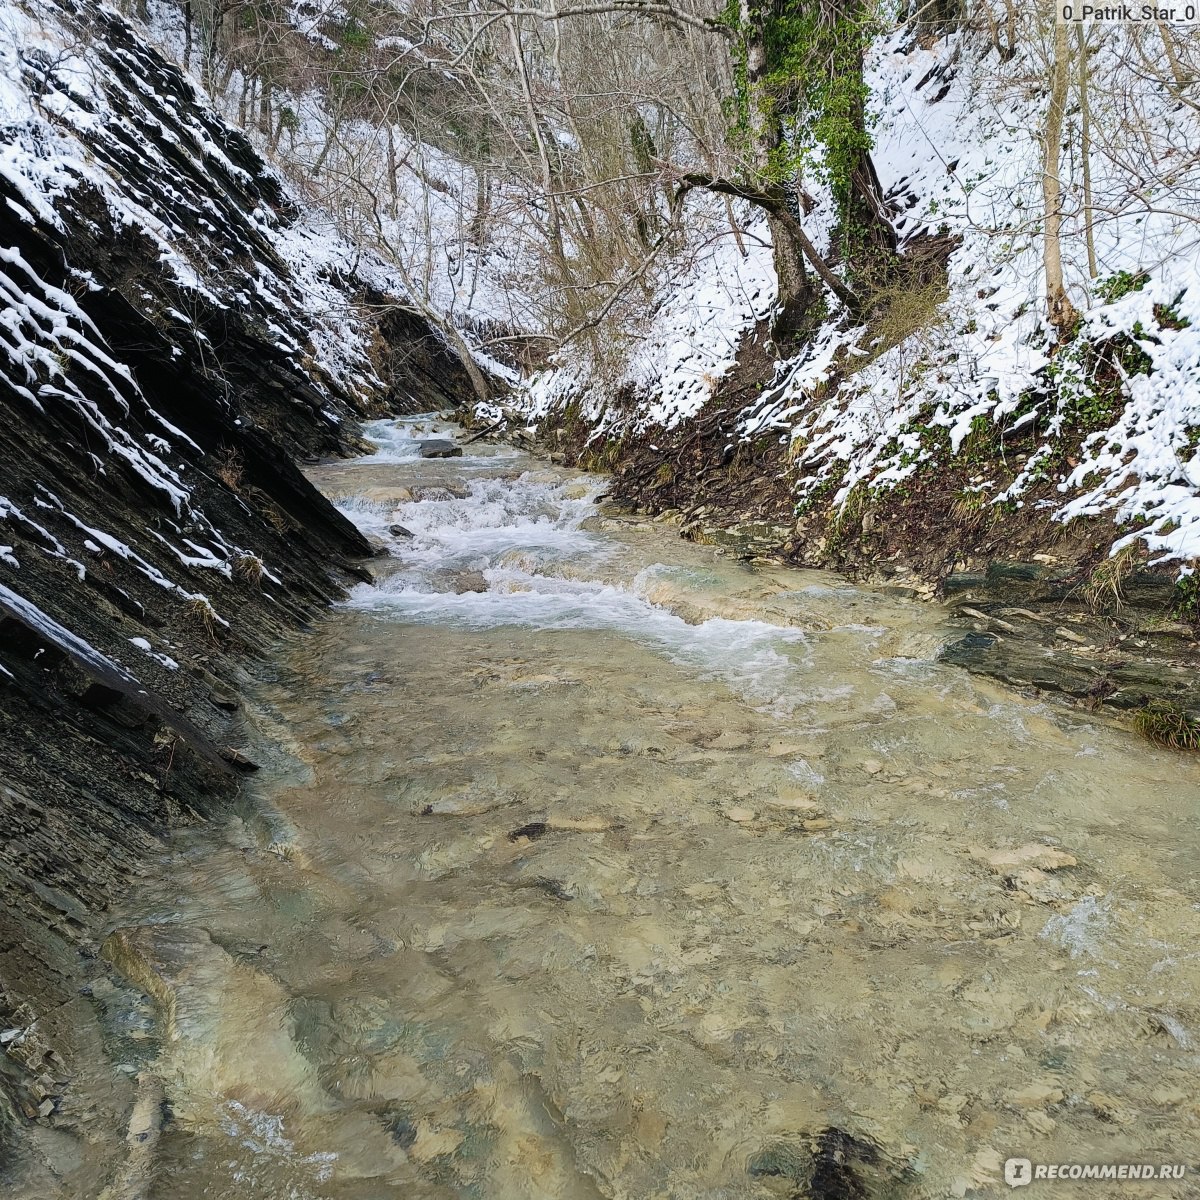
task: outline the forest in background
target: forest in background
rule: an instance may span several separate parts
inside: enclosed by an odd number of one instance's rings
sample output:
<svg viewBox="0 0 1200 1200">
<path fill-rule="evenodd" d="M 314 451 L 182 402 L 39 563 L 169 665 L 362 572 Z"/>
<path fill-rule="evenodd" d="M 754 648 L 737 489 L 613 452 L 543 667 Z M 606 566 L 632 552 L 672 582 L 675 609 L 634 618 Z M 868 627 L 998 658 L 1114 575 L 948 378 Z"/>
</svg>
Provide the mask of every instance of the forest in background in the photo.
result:
<svg viewBox="0 0 1200 1200">
<path fill-rule="evenodd" d="M 1196 316 L 1200 309 L 1200 126 L 1195 88 L 1200 52 L 1191 26 L 1058 24 L 1049 5 L 925 3 L 596 0 L 517 6 L 500 3 L 316 3 L 144 0 L 139 14 L 215 100 L 298 185 L 331 227 L 377 263 L 390 292 L 441 327 L 471 371 L 480 401 L 498 398 L 531 422 L 563 414 L 586 424 L 596 465 L 611 466 L 629 433 L 678 426 L 715 400 L 750 340 L 768 364 L 735 432 L 737 441 L 766 437 L 784 444 L 796 505 L 861 503 L 969 450 L 989 470 L 969 472 L 955 499 L 964 511 L 1054 503 L 1056 519 L 1108 513 L 1118 553 L 1133 537 L 1147 553 L 1188 565 L 1200 552 Z"/>
</svg>

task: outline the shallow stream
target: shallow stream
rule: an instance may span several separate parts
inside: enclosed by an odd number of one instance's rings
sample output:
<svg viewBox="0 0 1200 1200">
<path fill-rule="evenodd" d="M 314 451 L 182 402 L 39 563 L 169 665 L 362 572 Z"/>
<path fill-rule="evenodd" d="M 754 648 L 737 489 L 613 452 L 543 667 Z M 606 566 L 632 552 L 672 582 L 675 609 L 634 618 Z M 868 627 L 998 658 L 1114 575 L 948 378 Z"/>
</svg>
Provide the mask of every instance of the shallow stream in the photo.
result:
<svg viewBox="0 0 1200 1200">
<path fill-rule="evenodd" d="M 1199 1163 L 1198 767 L 1097 716 L 1019 696 L 936 662 L 949 633 L 939 609 L 859 588 L 826 573 L 747 567 L 680 540 L 675 530 L 595 504 L 604 482 L 497 447 L 471 445 L 462 459 L 420 460 L 415 441 L 447 427 L 418 419 L 371 426 L 376 455 L 315 470 L 319 486 L 392 553 L 336 614 L 285 647 L 256 699 L 262 770 L 238 818 L 180 836 L 164 874 L 105 952 L 158 1003 L 160 1045 L 143 1072 L 161 1081 L 170 1114 L 142 1186 L 152 1200 L 255 1196 L 271 1200 L 548 1200 L 1001 1195 L 1003 1161 Z M 1187 1181 L 1036 1186 L 1039 1195 L 1187 1196 Z"/>
</svg>

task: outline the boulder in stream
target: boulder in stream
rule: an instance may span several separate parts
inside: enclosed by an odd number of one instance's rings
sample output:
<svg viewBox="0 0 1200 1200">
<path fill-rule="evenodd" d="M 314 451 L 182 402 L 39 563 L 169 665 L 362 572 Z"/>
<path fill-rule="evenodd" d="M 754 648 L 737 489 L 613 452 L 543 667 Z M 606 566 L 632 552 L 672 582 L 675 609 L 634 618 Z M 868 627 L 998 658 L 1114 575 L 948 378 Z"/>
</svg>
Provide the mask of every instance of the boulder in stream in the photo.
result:
<svg viewBox="0 0 1200 1200">
<path fill-rule="evenodd" d="M 463 453 L 462 448 L 449 438 L 433 438 L 419 442 L 419 452 L 422 458 L 442 458 L 461 457 Z"/>
</svg>

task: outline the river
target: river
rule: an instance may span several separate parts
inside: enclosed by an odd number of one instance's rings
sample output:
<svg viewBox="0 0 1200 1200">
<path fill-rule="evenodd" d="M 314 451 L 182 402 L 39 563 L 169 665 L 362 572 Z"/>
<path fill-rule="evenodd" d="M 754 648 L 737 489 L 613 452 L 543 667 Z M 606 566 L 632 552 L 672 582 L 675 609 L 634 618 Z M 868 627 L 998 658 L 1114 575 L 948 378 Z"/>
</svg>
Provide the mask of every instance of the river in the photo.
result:
<svg viewBox="0 0 1200 1200">
<path fill-rule="evenodd" d="M 951 633 L 941 610 L 820 573 L 749 566 L 680 540 L 674 528 L 607 509 L 601 479 L 540 463 L 509 447 L 473 444 L 461 459 L 421 460 L 416 440 L 452 428 L 431 417 L 369 425 L 378 453 L 312 471 L 322 490 L 391 552 L 328 620 L 289 641 L 252 691 L 259 775 L 234 817 L 180 833 L 104 953 L 157 1003 L 112 1002 L 113 1045 L 169 1118 L 128 1172 L 124 1194 L 159 1200 L 251 1196 L 274 1200 L 522 1200 L 948 1197 L 1004 1194 L 1003 1161 L 1197 1163 L 1199 772 L 1193 759 L 1153 748 L 1104 717 L 1018 695 L 936 661 Z M 1187 1179 L 1091 1187 L 1088 1195 L 1194 1196 Z"/>
</svg>

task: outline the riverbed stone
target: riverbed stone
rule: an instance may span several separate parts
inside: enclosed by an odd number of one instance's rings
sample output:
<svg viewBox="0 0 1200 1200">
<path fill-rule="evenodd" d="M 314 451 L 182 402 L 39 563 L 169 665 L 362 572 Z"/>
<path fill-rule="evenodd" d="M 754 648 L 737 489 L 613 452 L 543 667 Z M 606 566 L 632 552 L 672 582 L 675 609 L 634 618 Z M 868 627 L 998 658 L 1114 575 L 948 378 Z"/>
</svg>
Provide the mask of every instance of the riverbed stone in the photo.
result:
<svg viewBox="0 0 1200 1200">
<path fill-rule="evenodd" d="M 411 488 L 410 495 L 413 500 L 424 502 L 428 501 L 441 502 L 467 498 L 471 493 L 468 487 L 458 484 L 449 483 L 434 485 L 416 485 Z"/>
<path fill-rule="evenodd" d="M 971 848 L 972 856 L 984 862 L 998 873 L 1021 868 L 1034 868 L 1041 871 L 1051 871 L 1077 865 L 1077 858 L 1053 846 L 1037 843 L 1028 843 L 1015 848 L 986 850 L 978 847 Z"/>
<path fill-rule="evenodd" d="M 450 439 L 444 438 L 430 438 L 418 443 L 420 456 L 427 459 L 461 457 L 463 453 L 462 447 Z"/>
<path fill-rule="evenodd" d="M 728 751 L 735 751 L 747 748 L 751 743 L 751 738 L 743 732 L 734 730 L 727 730 L 701 743 L 706 749 Z"/>
</svg>

